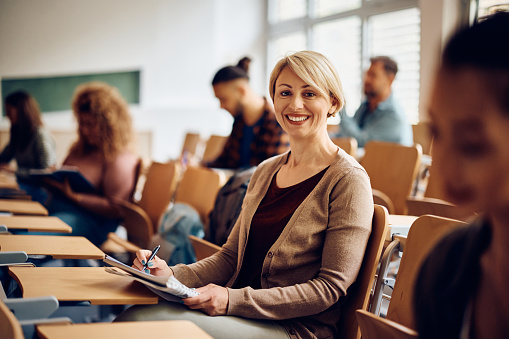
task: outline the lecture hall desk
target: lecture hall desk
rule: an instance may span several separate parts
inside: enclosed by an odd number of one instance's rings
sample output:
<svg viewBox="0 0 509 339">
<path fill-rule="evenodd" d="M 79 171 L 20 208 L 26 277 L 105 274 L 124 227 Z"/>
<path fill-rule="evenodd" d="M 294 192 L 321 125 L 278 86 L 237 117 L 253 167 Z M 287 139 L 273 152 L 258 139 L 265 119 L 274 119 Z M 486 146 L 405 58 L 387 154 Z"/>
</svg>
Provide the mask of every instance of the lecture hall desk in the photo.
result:
<svg viewBox="0 0 509 339">
<path fill-rule="evenodd" d="M 39 232 L 47 232 L 68 233 L 72 233 L 72 228 L 60 219 L 58 217 L 46 216 L 28 216 L 16 215 L 14 216 L 0 216 L 0 225 L 6 226 L 8 230 L 21 230 Z"/>
<path fill-rule="evenodd" d="M 38 202 L 34 201 L 13 199 L 0 199 L 0 212 L 8 212 L 17 215 L 42 215 L 47 216 L 48 212 L 46 208 Z"/>
<path fill-rule="evenodd" d="M 105 267 L 43 267 L 9 266 L 9 273 L 20 285 L 23 297 L 37 297 L 51 295 L 55 296 L 59 302 L 68 302 L 73 303 L 89 301 L 91 305 L 123 305 L 146 304 L 157 304 L 159 297 L 143 285 L 132 278 L 106 272 Z"/>
<path fill-rule="evenodd" d="M 19 185 L 17 184 L 16 179 L 14 175 L 9 175 L 4 173 L 0 173 L 0 188 L 15 189 L 19 189 Z"/>
<path fill-rule="evenodd" d="M 149 321 L 129 322 L 107 323 L 66 324 L 64 325 L 36 325 L 38 336 L 44 339 L 59 339 L 63 338 L 84 339 L 94 338 L 95 339 L 103 339 L 119 338 L 126 339 L 135 339 L 147 337 L 147 335 L 151 338 L 195 339 L 211 339 L 213 338 L 196 325 L 190 321 L 180 320 L 171 320 L 167 321 Z"/>
<path fill-rule="evenodd" d="M 105 255 L 100 249 L 84 237 L 74 236 L 60 236 L 38 235 L 22 235 L 0 234 L 0 252 L 11 251 L 23 251 L 28 255 L 46 255 L 51 256 L 55 259 L 93 259 L 102 260 Z"/>
</svg>

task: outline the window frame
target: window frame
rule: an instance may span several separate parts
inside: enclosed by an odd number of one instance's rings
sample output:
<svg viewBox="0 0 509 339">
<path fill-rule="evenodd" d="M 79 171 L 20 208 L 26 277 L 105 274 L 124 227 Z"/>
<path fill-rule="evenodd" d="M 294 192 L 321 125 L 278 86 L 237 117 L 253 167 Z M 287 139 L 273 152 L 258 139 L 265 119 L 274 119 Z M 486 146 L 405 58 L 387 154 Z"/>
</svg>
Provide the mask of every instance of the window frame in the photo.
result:
<svg viewBox="0 0 509 339">
<path fill-rule="evenodd" d="M 343 19 L 353 16 L 358 16 L 361 21 L 361 43 L 360 50 L 361 56 L 360 65 L 361 69 L 359 71 L 361 76 L 370 64 L 369 58 L 371 57 L 369 47 L 370 40 L 368 22 L 369 18 L 373 16 L 412 8 L 416 8 L 420 9 L 419 0 L 361 0 L 361 4 L 359 8 L 343 12 L 321 17 L 314 17 L 314 8 L 315 0 L 306 0 L 306 6 L 307 10 L 305 16 L 285 21 L 277 22 L 273 22 L 274 12 L 273 6 L 277 0 L 266 0 L 267 16 L 266 14 L 267 50 L 266 60 L 267 68 L 267 79 L 270 74 L 271 68 L 273 65 L 273 47 L 272 43 L 279 37 L 299 31 L 303 31 L 307 39 L 307 48 L 312 50 L 314 49 L 313 32 L 313 28 L 316 24 Z M 420 88 L 418 104 L 420 105 Z M 422 30 L 422 20 L 421 22 L 421 32 Z M 419 79 L 419 87 L 421 86 Z"/>
</svg>

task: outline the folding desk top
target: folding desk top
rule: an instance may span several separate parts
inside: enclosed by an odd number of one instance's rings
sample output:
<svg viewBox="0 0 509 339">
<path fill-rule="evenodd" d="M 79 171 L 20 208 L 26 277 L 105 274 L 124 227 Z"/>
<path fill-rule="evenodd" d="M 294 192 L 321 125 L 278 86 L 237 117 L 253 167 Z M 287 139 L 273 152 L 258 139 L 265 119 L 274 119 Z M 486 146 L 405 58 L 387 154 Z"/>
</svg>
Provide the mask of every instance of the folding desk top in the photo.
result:
<svg viewBox="0 0 509 339">
<path fill-rule="evenodd" d="M 42 232 L 72 233 L 72 228 L 60 219 L 58 217 L 46 216 L 28 216 L 16 215 L 14 216 L 0 216 L 0 225 L 4 225 L 10 230 L 22 230 Z"/>
<path fill-rule="evenodd" d="M 419 217 L 415 216 L 405 215 L 400 215 L 390 214 L 388 220 L 389 227 L 389 231 L 386 237 L 386 242 L 392 241 L 392 238 L 395 233 L 398 234 L 407 235 L 412 224 Z"/>
<path fill-rule="evenodd" d="M 149 321 L 127 322 L 105 323 L 68 324 L 64 325 L 37 325 L 37 330 L 39 337 L 47 339 L 62 338 L 87 339 L 90 338 L 109 338 L 136 339 L 145 337 L 148 335 L 152 338 L 163 338 L 186 339 L 190 338 L 197 339 L 211 339 L 213 338 L 191 321 L 181 320 L 169 320 L 167 321 Z"/>
<path fill-rule="evenodd" d="M 0 234 L 0 252 L 11 251 L 23 251 L 30 255 L 47 255 L 51 256 L 55 259 L 96 259 L 100 260 L 104 258 L 105 254 L 96 246 L 84 237 L 74 236 L 57 236 L 35 235 L 22 235 Z"/>
<path fill-rule="evenodd" d="M 41 267 L 9 266 L 9 273 L 19 284 L 23 292 L 23 297 L 35 297 L 53 295 L 61 302 L 79 302 L 88 301 L 94 305 L 158 304 L 158 296 L 152 292 L 142 284 L 129 277 L 120 276 L 106 272 L 104 267 Z"/>
<path fill-rule="evenodd" d="M 0 188 L 16 189 L 20 187 L 19 186 L 16 181 L 16 179 L 14 175 L 8 175 L 4 173 L 0 173 Z"/>
<path fill-rule="evenodd" d="M 43 205 L 38 202 L 34 201 L 14 199 L 0 199 L 0 211 L 9 212 L 13 214 L 30 215 L 48 215 L 48 211 Z"/>
</svg>

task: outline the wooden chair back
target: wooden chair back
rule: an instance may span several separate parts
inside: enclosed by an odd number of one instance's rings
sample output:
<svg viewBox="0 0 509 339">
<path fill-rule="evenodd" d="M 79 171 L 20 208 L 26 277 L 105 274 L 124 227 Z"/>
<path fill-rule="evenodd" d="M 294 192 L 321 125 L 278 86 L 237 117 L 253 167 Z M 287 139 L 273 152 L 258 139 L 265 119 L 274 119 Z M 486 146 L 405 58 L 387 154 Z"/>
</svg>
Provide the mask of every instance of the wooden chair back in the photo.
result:
<svg viewBox="0 0 509 339">
<path fill-rule="evenodd" d="M 372 188 L 380 191 L 387 195 L 391 200 L 395 210 L 389 213 L 402 214 L 406 214 L 406 199 L 410 194 L 419 169 L 422 153 L 422 149 L 420 145 L 416 145 L 408 147 L 398 144 L 379 141 L 369 141 L 364 147 L 365 153 L 360 163 L 365 169 L 370 177 Z"/>
<path fill-rule="evenodd" d="M 134 201 L 137 188 L 137 186 L 140 180 L 140 176 L 142 172 L 143 164 L 143 162 L 141 158 L 139 158 L 137 163 L 135 167 L 135 172 L 133 188 L 130 195 L 131 199 L 131 201 Z"/>
<path fill-rule="evenodd" d="M 207 141 L 206 144 L 202 159 L 202 161 L 206 162 L 215 160 L 221 153 L 228 138 L 228 136 L 212 135 L 211 135 Z"/>
<path fill-rule="evenodd" d="M 197 133 L 188 132 L 185 136 L 182 148 L 181 155 L 183 155 L 187 152 L 189 157 L 190 156 L 195 155 L 199 144 L 201 143 L 201 138 L 199 134 Z"/>
<path fill-rule="evenodd" d="M 166 163 L 152 162 L 146 176 L 145 182 L 140 199 L 137 204 L 142 210 L 144 210 L 150 219 L 153 231 L 153 233 L 157 233 L 158 222 L 162 215 L 169 205 L 175 193 L 181 172 L 181 168 L 178 162 L 171 161 Z"/>
<path fill-rule="evenodd" d="M 356 139 L 352 137 L 334 137 L 330 139 L 338 146 L 351 156 L 355 157 L 357 152 L 358 144 Z"/>
<path fill-rule="evenodd" d="M 440 175 L 437 171 L 436 167 L 430 166 L 429 169 L 429 174 L 427 178 L 427 182 L 426 187 L 424 194 L 425 197 L 438 199 L 447 200 L 445 194 L 443 186 L 443 180 Z"/>
<path fill-rule="evenodd" d="M 356 314 L 362 334 L 362 339 L 385 339 L 389 338 L 394 339 L 418 339 L 418 334 L 416 331 L 390 320 L 385 319 L 363 310 L 357 310 Z"/>
<path fill-rule="evenodd" d="M 349 289 L 347 298 L 343 306 L 340 321 L 338 325 L 339 332 L 339 338 L 352 339 L 360 339 L 360 334 L 359 327 L 356 319 L 355 312 L 358 309 L 368 310 L 370 298 L 377 267 L 382 251 L 388 228 L 388 212 L 385 207 L 375 205 L 374 210 L 371 234 L 366 249 L 361 267 L 356 281 Z"/>
<path fill-rule="evenodd" d="M 114 203 L 120 208 L 123 219 L 122 225 L 125 227 L 127 235 L 127 241 L 126 241 L 113 232 L 108 234 L 108 239 L 121 246 L 123 250 L 121 252 L 127 251 L 133 253 L 140 249 L 148 248 L 151 239 L 154 234 L 154 227 L 150 218 L 146 212 L 142 208 L 135 204 L 122 200 L 118 200 Z M 114 244 L 108 244 L 109 248 L 106 248 L 106 252 L 115 252 L 115 248 L 110 246 Z M 107 251 L 110 247 L 111 249 Z"/>
<path fill-rule="evenodd" d="M 444 200 L 431 198 L 421 197 L 408 197 L 407 199 L 408 215 L 420 216 L 428 214 L 442 217 L 460 220 L 467 220 L 474 214 L 467 213 L 459 208 L 455 205 Z"/>
<path fill-rule="evenodd" d="M 424 215 L 415 220 L 410 229 L 405 243 L 396 281 L 389 305 L 386 319 L 390 320 L 415 330 L 415 325 L 413 315 L 413 296 L 416 277 L 424 259 L 436 243 L 444 236 L 456 228 L 466 225 L 466 223 L 456 220 L 428 215 Z"/>
<path fill-rule="evenodd" d="M 430 130 L 430 126 L 429 122 L 420 122 L 417 124 L 412 125 L 413 136 L 414 144 L 421 144 L 423 154 L 429 155 L 431 150 L 432 136 Z"/>
<path fill-rule="evenodd" d="M 209 215 L 213 208 L 217 194 L 219 190 L 225 182 L 224 174 L 221 172 L 202 167 L 188 167 L 184 173 L 176 191 L 174 203 L 185 203 L 193 207 L 199 214 L 204 225 L 208 225 L 208 221 Z"/>
<path fill-rule="evenodd" d="M 462 210 L 455 205 L 447 201 L 446 201 L 443 187 L 442 180 L 437 172 L 435 167 L 430 167 L 427 179 L 427 183 L 424 197 L 410 196 L 407 199 L 407 206 L 409 215 L 419 216 L 427 214 L 439 216 L 453 219 L 466 220 L 474 214 L 463 210 Z"/>
<path fill-rule="evenodd" d="M 217 252 L 221 249 L 221 247 L 204 239 L 191 235 L 188 235 L 189 239 L 194 250 L 196 257 L 198 261 L 210 256 Z"/>
<path fill-rule="evenodd" d="M 0 298 L 0 328 L 2 333 L 0 337 L 7 339 L 24 339 L 24 336 L 22 328 L 18 320 L 5 303 Z"/>
<path fill-rule="evenodd" d="M 138 202 L 128 202 L 117 198 L 114 203 L 120 208 L 123 219 L 122 225 L 125 227 L 127 235 L 127 241 L 116 234 L 112 232 L 108 234 L 108 241 L 100 247 L 107 253 L 114 253 L 127 251 L 133 253 L 142 248 L 148 248 L 153 235 L 157 233 L 159 220 L 169 205 L 175 193 L 178 181 L 180 176 L 181 168 L 178 162 L 173 161 L 166 163 L 153 162 L 147 172 L 141 198 Z"/>
</svg>

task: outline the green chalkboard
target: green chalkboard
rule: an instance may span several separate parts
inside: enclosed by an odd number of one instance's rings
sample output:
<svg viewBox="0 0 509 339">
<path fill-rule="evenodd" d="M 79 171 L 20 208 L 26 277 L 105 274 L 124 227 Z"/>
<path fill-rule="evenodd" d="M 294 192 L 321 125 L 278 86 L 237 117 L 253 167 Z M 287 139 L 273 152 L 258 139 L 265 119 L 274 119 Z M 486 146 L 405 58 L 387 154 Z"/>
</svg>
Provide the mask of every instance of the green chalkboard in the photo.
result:
<svg viewBox="0 0 509 339">
<path fill-rule="evenodd" d="M 92 81 L 100 81 L 105 82 L 117 88 L 128 103 L 133 104 L 139 103 L 140 83 L 140 71 L 129 71 L 127 72 L 106 73 L 94 74 L 87 74 L 67 76 L 44 77 L 32 78 L 6 78 L 1 80 L 2 96 L 2 104 L 7 95 L 18 90 L 24 90 L 30 93 L 38 102 L 42 112 L 50 112 L 70 110 L 72 97 L 75 89 L 80 84 Z"/>
</svg>

